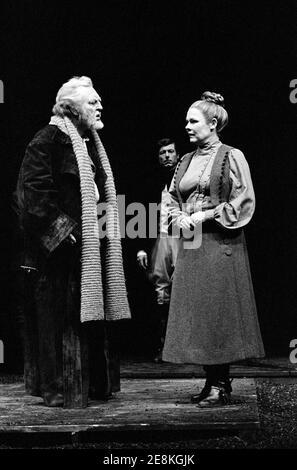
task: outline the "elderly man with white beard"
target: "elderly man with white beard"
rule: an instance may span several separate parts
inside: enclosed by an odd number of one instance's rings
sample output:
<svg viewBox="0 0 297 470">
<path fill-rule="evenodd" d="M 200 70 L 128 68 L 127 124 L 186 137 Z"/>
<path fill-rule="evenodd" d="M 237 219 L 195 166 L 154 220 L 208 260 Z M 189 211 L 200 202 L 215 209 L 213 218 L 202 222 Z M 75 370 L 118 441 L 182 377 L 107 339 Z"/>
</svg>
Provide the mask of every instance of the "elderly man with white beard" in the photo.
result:
<svg viewBox="0 0 297 470">
<path fill-rule="evenodd" d="M 26 347 L 35 351 L 35 360 L 38 373 L 34 384 L 29 384 L 27 390 L 42 397 L 46 406 L 82 407 L 87 405 L 88 398 L 106 400 L 120 388 L 118 351 L 113 331 L 119 320 L 130 318 L 123 268 L 116 195 L 113 177 L 108 158 L 98 134 L 103 125 L 101 118 L 102 102 L 89 77 L 82 76 L 69 79 L 58 91 L 50 122 L 35 135 L 27 147 L 19 175 L 16 193 L 19 220 L 24 240 L 24 254 L 21 267 L 29 278 L 32 292 L 31 305 L 28 313 L 32 318 L 26 322 L 35 330 L 29 335 L 31 343 L 36 338 L 35 345 Z M 100 233 L 97 211 L 99 203 L 106 203 L 108 231 L 106 236 Z M 82 388 L 82 399 L 77 399 L 75 390 Z M 35 317 L 34 326 L 32 320 L 33 313 Z"/>
</svg>

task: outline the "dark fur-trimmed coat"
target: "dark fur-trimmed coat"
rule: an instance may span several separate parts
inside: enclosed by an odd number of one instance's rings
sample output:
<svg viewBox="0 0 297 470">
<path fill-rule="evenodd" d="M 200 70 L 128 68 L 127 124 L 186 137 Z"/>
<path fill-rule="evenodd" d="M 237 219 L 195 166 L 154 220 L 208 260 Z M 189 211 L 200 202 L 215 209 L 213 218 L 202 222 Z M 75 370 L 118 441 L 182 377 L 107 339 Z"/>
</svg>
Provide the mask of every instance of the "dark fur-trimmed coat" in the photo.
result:
<svg viewBox="0 0 297 470">
<path fill-rule="evenodd" d="M 25 331 L 25 376 L 26 388 L 30 393 L 43 396 L 44 393 L 63 393 L 63 336 L 67 325 L 71 324 L 83 343 L 88 348 L 90 379 L 94 397 L 105 398 L 113 391 L 119 390 L 120 382 L 115 336 L 116 326 L 107 325 L 107 322 L 89 322 L 85 325 L 80 322 L 81 233 L 81 200 L 79 170 L 70 138 L 55 125 L 47 125 L 37 133 L 27 147 L 20 171 L 14 200 L 23 239 L 21 265 L 26 268 L 24 317 Z M 87 144 L 94 174 L 94 180 L 100 193 L 100 201 L 104 200 L 104 186 L 106 175 L 97 156 L 96 149 L 91 137 Z M 71 232 L 76 237 L 76 244 L 72 245 L 66 240 Z M 31 370 L 38 370 L 32 378 Z M 104 252 L 104 240 L 100 245 Z M 104 264 L 104 255 L 100 261 Z"/>
</svg>

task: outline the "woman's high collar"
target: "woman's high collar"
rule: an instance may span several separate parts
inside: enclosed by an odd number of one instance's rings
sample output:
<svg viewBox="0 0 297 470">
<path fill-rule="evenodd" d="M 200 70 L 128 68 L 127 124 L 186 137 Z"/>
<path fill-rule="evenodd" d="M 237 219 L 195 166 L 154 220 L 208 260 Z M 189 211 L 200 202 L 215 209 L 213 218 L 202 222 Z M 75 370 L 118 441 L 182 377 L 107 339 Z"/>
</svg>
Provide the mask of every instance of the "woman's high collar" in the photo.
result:
<svg viewBox="0 0 297 470">
<path fill-rule="evenodd" d="M 198 146 L 196 151 L 198 155 L 204 154 L 208 154 L 209 153 L 221 144 L 221 142 L 218 137 L 215 139 L 198 145 Z"/>
</svg>

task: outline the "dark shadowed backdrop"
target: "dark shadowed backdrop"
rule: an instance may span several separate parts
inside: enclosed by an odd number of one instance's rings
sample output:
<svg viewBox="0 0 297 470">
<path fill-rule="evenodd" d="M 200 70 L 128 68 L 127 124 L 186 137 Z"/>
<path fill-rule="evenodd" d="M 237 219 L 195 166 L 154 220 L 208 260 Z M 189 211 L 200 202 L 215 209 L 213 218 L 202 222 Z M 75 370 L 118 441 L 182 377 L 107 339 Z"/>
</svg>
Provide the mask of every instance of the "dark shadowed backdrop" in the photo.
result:
<svg viewBox="0 0 297 470">
<path fill-rule="evenodd" d="M 224 95 L 231 122 L 221 135 L 224 142 L 241 149 L 249 162 L 257 198 L 255 215 L 246 232 L 261 327 L 267 353 L 289 355 L 289 341 L 297 336 L 296 280 L 296 235 L 297 105 L 290 101 L 290 81 L 297 77 L 296 65 L 297 49 L 297 1 L 255 2 L 190 0 L 177 2 L 145 0 L 99 1 L 92 3 L 25 1 L 2 1 L 1 10 L 0 79 L 4 82 L 4 103 L 0 105 L 1 129 L 0 147 L 1 155 L 1 286 L 0 337 L 5 343 L 5 364 L 0 366 L 13 371 L 19 368 L 21 357 L 17 323 L 15 319 L 15 284 L 11 262 L 15 249 L 10 200 L 25 147 L 37 130 L 48 122 L 56 93 L 61 84 L 74 75 L 88 75 L 93 79 L 95 87 L 102 96 L 104 129 L 101 135 L 113 167 L 118 193 L 126 195 L 127 202 L 141 200 L 146 179 L 156 165 L 155 143 L 158 138 L 171 134 L 178 140 L 182 154 L 191 150 L 184 130 L 186 109 L 206 90 L 215 91 Z M 152 332 L 151 319 L 153 304 L 149 287 L 135 263 L 136 245 L 133 240 L 123 240 L 124 259 L 133 319 L 129 325 L 123 325 L 122 352 L 137 354 L 150 350 Z"/>
</svg>

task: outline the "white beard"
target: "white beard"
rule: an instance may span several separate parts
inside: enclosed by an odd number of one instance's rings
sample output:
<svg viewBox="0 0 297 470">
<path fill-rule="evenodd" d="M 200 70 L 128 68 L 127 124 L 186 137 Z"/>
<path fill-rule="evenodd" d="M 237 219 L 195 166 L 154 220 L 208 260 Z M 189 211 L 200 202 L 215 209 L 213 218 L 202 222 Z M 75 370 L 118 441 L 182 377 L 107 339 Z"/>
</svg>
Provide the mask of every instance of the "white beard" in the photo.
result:
<svg viewBox="0 0 297 470">
<path fill-rule="evenodd" d="M 96 119 L 92 113 L 87 113 L 83 111 L 81 111 L 80 118 L 80 125 L 85 129 L 89 129 L 93 128 L 98 131 L 99 130 L 101 130 L 104 126 L 103 122 L 100 120 L 96 120 Z"/>
<path fill-rule="evenodd" d="M 104 127 L 104 123 L 101 120 L 101 119 L 98 121 L 96 120 L 92 127 L 96 130 L 97 130 L 97 131 L 102 129 Z"/>
</svg>

